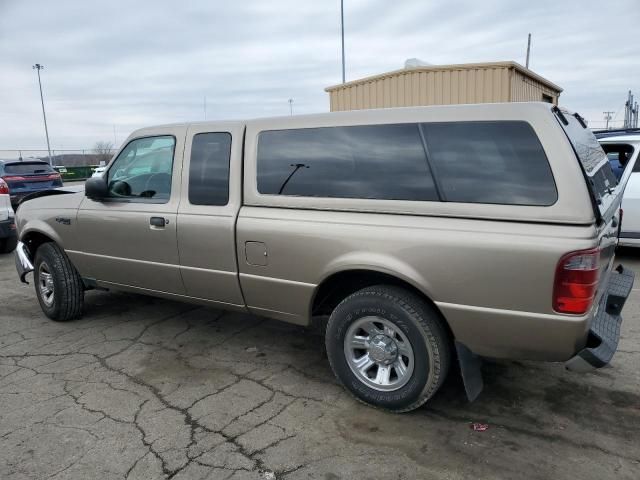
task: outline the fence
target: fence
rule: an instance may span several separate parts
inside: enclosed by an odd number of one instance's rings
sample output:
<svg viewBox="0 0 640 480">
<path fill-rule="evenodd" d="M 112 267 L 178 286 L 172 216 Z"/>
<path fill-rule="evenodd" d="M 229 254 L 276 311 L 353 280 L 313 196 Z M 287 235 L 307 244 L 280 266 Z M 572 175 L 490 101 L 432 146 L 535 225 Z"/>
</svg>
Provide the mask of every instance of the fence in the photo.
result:
<svg viewBox="0 0 640 480">
<path fill-rule="evenodd" d="M 102 161 L 108 161 L 117 150 L 114 149 L 103 153 L 97 153 L 92 149 L 51 149 L 52 162 L 54 166 L 67 166 L 72 167 L 98 164 Z M 0 160 L 31 160 L 36 159 L 48 161 L 48 151 L 41 149 L 8 149 L 0 150 Z"/>
</svg>

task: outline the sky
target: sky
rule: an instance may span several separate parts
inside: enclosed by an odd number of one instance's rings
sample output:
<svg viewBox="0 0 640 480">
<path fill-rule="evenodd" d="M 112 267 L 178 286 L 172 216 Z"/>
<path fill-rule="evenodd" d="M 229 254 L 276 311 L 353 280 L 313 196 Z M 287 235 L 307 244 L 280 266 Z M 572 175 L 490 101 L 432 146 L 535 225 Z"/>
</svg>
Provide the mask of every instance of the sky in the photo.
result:
<svg viewBox="0 0 640 480">
<path fill-rule="evenodd" d="M 340 0 L 139 1 L 0 0 L 0 150 L 46 148 L 35 63 L 43 64 L 42 81 L 51 145 L 55 149 L 90 149 L 98 141 L 122 143 L 133 129 L 156 124 L 201 120 L 206 119 L 237 119 L 289 114 L 289 98 L 293 99 L 294 115 L 329 111 L 329 98 L 324 88 L 341 82 Z M 559 104 L 582 114 L 595 127 L 604 127 L 603 111 L 614 111 L 616 126 L 621 126 L 627 92 L 630 88 L 640 100 L 640 0 L 533 0 L 528 2 L 501 0 L 401 0 L 345 0 L 346 77 L 350 80 L 402 68 L 406 59 L 416 57 L 433 64 L 515 60 L 524 65 L 528 32 L 533 34 L 530 69 L 564 88 Z"/>
</svg>

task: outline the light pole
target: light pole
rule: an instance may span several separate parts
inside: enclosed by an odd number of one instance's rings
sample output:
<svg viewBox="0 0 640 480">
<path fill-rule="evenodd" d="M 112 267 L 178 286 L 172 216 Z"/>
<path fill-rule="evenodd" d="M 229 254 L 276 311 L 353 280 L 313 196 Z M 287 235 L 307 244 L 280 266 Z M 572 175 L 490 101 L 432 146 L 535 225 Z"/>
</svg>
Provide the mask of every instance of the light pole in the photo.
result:
<svg viewBox="0 0 640 480">
<path fill-rule="evenodd" d="M 344 34 L 344 0 L 341 0 L 340 4 L 341 12 L 341 39 L 342 61 L 342 83 L 345 84 L 345 57 Z"/>
<path fill-rule="evenodd" d="M 51 154 L 50 143 L 49 139 L 47 123 L 43 97 L 40 74 L 40 70 L 44 68 L 44 66 L 37 63 L 32 68 L 37 70 L 37 74 L 38 78 L 40 94 L 44 123 L 47 145 L 49 164 L 51 165 L 53 164 Z"/>
<path fill-rule="evenodd" d="M 293 113 L 293 102 L 294 102 L 293 98 L 289 98 L 288 101 L 290 108 L 290 114 L 292 117 Z"/>
</svg>

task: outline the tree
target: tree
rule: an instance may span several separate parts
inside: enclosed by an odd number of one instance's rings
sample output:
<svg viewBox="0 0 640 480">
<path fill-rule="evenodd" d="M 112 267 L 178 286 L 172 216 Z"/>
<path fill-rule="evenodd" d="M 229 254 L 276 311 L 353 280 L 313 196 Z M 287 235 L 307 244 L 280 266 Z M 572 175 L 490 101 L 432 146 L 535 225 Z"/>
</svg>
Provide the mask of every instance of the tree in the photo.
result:
<svg viewBox="0 0 640 480">
<path fill-rule="evenodd" d="M 97 161 L 100 162 L 108 163 L 112 156 L 115 149 L 113 143 L 106 141 L 99 141 L 94 145 L 93 152 L 97 157 Z"/>
</svg>

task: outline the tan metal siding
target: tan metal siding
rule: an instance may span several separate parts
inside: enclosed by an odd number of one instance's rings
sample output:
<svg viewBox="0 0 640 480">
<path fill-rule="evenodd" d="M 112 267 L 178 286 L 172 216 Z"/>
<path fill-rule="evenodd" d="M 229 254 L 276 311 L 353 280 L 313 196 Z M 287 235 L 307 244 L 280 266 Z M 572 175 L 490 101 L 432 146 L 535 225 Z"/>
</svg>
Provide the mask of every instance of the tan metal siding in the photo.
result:
<svg viewBox="0 0 640 480">
<path fill-rule="evenodd" d="M 522 74 L 522 73 L 514 70 L 513 72 L 511 90 L 511 101 L 517 102 L 528 101 L 543 101 L 543 94 L 552 97 L 554 105 L 558 103 L 558 93 L 539 82 Z"/>
<path fill-rule="evenodd" d="M 477 64 L 469 67 L 442 68 L 409 69 L 369 78 L 364 81 L 333 87 L 329 90 L 331 111 L 430 105 L 442 105 L 468 103 L 488 103 L 522 101 L 542 101 L 542 94 L 549 95 L 557 105 L 559 93 L 540 81 L 547 81 L 531 72 L 531 76 L 525 74 L 508 64 Z"/>
</svg>

